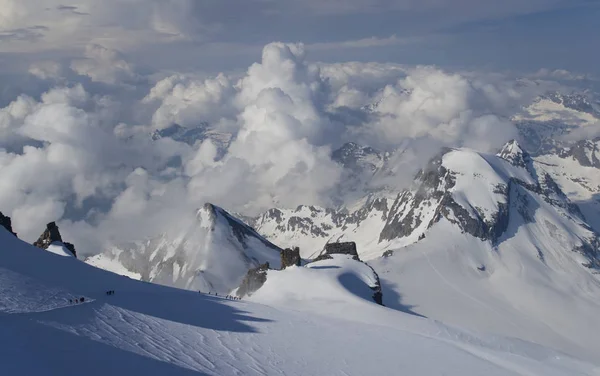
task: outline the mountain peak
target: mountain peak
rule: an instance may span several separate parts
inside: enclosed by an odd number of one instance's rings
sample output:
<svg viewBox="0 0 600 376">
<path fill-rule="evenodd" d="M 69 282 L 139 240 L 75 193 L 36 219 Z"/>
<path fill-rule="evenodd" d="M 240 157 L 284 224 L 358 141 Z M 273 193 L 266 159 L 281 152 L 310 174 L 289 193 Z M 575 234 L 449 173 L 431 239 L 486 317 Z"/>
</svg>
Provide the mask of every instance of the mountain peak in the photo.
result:
<svg viewBox="0 0 600 376">
<path fill-rule="evenodd" d="M 67 255 L 72 254 L 72 256 L 76 257 L 76 253 L 74 245 L 70 243 L 63 242 L 59 229 L 55 222 L 51 222 L 47 224 L 46 229 L 38 239 L 33 245 L 44 250 L 48 250 L 55 253 L 54 248 L 59 248 L 58 253 Z"/>
<path fill-rule="evenodd" d="M 520 167 L 526 167 L 530 159 L 529 155 L 520 145 L 515 139 L 509 141 L 505 144 L 497 155 L 501 158 L 511 163 L 512 165 Z"/>
</svg>

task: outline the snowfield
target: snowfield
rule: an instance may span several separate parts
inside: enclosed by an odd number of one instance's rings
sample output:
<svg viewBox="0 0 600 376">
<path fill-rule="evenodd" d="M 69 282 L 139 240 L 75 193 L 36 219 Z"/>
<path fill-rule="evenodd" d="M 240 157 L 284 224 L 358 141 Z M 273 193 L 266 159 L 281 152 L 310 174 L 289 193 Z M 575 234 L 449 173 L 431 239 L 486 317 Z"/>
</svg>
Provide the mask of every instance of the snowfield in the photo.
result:
<svg viewBox="0 0 600 376">
<path fill-rule="evenodd" d="M 414 312 L 445 323 L 475 330 L 503 334 L 546 345 L 591 361 L 600 359 L 600 337 L 594 329 L 600 327 L 600 280 L 580 265 L 577 253 L 565 254 L 556 237 L 566 236 L 560 233 L 552 234 L 543 233 L 536 223 L 546 221 L 541 212 L 535 222 L 518 229 L 512 228 L 504 241 L 495 249 L 485 242 L 466 234 L 461 234 L 447 221 L 440 222 L 430 230 L 424 240 L 411 246 L 395 251 L 392 256 L 369 261 L 380 276 L 386 305 L 402 310 Z M 532 246 L 531 237 L 535 237 L 540 250 Z"/>
<path fill-rule="evenodd" d="M 328 303 L 306 305 L 306 310 L 298 311 L 275 303 L 271 306 L 244 301 L 232 301 L 217 297 L 142 282 L 101 270 L 72 258 L 63 257 L 29 246 L 0 227 L 0 339 L 0 362 L 3 375 L 126 375 L 361 375 L 384 374 L 441 375 L 600 375 L 598 366 L 534 344 L 512 339 L 486 336 L 454 329 L 439 323 L 379 306 L 367 300 L 353 298 L 351 292 L 340 294 L 336 310 L 327 309 Z M 292 269 L 288 283 L 302 289 L 303 278 L 297 279 Z M 73 297 L 85 297 L 85 303 L 68 304 Z M 321 281 L 329 290 L 331 281 L 324 277 Z M 115 295 L 105 295 L 106 290 L 115 290 Z"/>
</svg>

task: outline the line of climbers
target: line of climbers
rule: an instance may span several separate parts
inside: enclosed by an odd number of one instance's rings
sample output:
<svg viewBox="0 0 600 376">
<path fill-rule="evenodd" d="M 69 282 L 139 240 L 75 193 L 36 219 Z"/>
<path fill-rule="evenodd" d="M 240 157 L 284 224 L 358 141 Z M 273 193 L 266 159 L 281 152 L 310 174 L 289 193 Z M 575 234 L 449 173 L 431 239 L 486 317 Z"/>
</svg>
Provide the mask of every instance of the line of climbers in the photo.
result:
<svg viewBox="0 0 600 376">
<path fill-rule="evenodd" d="M 86 300 L 85 299 L 84 297 L 80 297 L 82 298 L 69 299 L 69 304 L 75 304 L 82 303 Z"/>
<path fill-rule="evenodd" d="M 224 295 L 226 296 L 221 296 L 223 297 L 230 300 L 241 300 L 241 298 L 239 297 L 234 296 L 230 295 Z M 218 293 L 215 292 L 214 294 L 215 296 L 219 296 Z M 214 295 L 210 292 L 208 292 L 208 295 Z M 198 291 L 199 293 L 203 293 L 202 291 Z"/>
</svg>

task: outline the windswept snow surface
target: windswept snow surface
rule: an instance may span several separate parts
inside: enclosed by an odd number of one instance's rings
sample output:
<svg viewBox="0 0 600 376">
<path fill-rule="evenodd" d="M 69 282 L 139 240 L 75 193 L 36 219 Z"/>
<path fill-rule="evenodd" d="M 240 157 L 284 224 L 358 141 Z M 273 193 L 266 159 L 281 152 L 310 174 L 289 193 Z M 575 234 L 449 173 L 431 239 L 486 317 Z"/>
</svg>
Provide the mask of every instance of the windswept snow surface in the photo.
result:
<svg viewBox="0 0 600 376">
<path fill-rule="evenodd" d="M 504 338 L 475 335 L 382 307 L 363 299 L 345 299 L 346 306 L 336 312 L 319 311 L 318 304 L 307 308 L 316 312 L 300 312 L 280 306 L 274 307 L 243 301 L 234 301 L 134 280 L 92 267 L 73 258 L 62 257 L 32 247 L 0 228 L 0 367 L 3 375 L 169 375 L 368 375 L 376 374 L 435 375 L 599 375 L 600 369 L 596 366 L 534 344 Z M 68 304 L 68 298 L 86 296 L 85 304 Z M 105 290 L 115 290 L 115 295 L 107 296 Z"/>
</svg>

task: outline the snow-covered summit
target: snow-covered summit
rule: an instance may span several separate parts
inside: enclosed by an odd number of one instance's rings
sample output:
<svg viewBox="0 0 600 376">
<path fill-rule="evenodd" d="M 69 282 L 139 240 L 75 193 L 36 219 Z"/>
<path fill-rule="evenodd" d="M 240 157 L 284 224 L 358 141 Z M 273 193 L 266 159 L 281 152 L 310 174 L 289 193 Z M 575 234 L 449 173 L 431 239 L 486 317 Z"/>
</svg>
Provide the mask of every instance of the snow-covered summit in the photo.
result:
<svg viewBox="0 0 600 376">
<path fill-rule="evenodd" d="M 138 275 L 142 280 L 196 290 L 226 293 L 237 287 L 248 269 L 266 261 L 275 266 L 280 262 L 280 249 L 265 239 L 248 226 L 221 208 L 211 204 L 206 204 L 180 228 L 168 231 L 154 238 L 126 246 L 117 246 L 86 261 L 90 264 L 118 272 L 127 270 L 129 274 Z"/>
<path fill-rule="evenodd" d="M 522 148 L 516 140 L 511 140 L 505 144 L 497 155 L 501 158 L 507 161 L 516 166 L 521 167 L 525 167 L 531 162 L 531 158 L 527 152 Z"/>
</svg>

